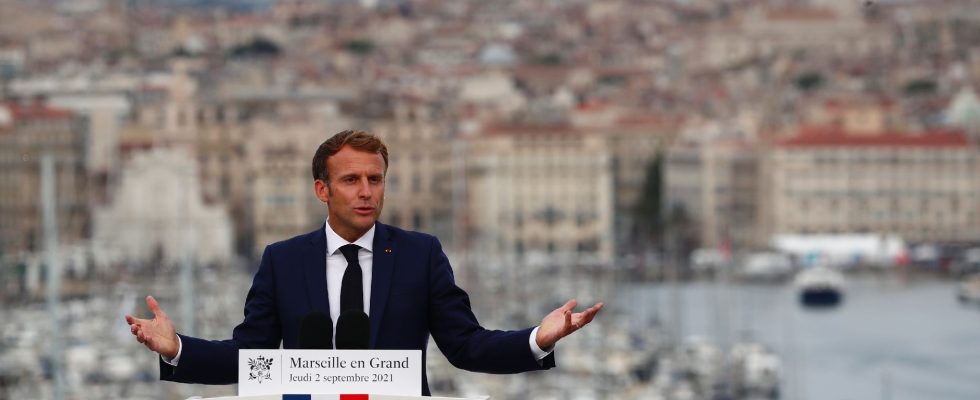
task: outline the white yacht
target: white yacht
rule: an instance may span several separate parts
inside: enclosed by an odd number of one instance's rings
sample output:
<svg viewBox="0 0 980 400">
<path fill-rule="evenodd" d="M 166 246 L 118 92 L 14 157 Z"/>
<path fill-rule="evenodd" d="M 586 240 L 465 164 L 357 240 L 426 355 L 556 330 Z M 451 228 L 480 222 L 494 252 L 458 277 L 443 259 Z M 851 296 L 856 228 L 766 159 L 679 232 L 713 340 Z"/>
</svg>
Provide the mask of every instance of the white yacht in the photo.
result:
<svg viewBox="0 0 980 400">
<path fill-rule="evenodd" d="M 976 273 L 964 277 L 957 285 L 956 293 L 958 300 L 962 303 L 967 303 L 980 304 L 980 273 Z"/>
<path fill-rule="evenodd" d="M 730 352 L 730 359 L 735 372 L 735 379 L 733 383 L 738 397 L 743 398 L 759 398 L 778 399 L 780 395 L 781 363 L 780 358 L 763 344 L 752 342 L 745 342 L 734 345 Z"/>
<path fill-rule="evenodd" d="M 823 307 L 836 306 L 843 300 L 844 294 L 844 276 L 839 271 L 825 267 L 819 266 L 805 269 L 796 275 L 794 282 L 794 286 L 798 289 L 800 301 L 803 306 L 814 307 Z"/>
</svg>

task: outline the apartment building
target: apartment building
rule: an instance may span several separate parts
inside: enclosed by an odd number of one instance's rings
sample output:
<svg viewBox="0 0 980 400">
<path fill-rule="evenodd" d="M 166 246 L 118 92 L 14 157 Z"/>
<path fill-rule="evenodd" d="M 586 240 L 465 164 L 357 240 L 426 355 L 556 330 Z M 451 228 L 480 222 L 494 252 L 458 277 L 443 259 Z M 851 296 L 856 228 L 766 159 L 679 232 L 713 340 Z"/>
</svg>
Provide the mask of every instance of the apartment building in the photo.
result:
<svg viewBox="0 0 980 400">
<path fill-rule="evenodd" d="M 737 248 L 756 247 L 765 243 L 764 233 L 759 230 L 766 200 L 763 196 L 764 180 L 763 172 L 764 158 L 757 144 L 735 140 L 698 142 L 680 142 L 670 147 L 666 154 L 664 168 L 665 214 L 682 212 L 688 219 L 702 246 L 713 247 L 728 245 Z"/>
<path fill-rule="evenodd" d="M 481 135 L 467 140 L 468 154 L 467 166 L 468 234 L 472 236 L 471 247 L 478 253 L 495 255 L 511 260 L 537 259 L 552 263 L 611 263 L 613 258 L 613 194 L 612 159 L 604 136 L 566 126 L 527 126 L 499 125 L 485 128 Z"/>
<path fill-rule="evenodd" d="M 27 104 L 9 103 L 0 103 L 0 252 L 11 253 L 39 251 L 43 242 L 41 220 L 41 174 L 40 159 L 45 154 L 53 155 L 55 165 L 55 180 L 56 206 L 59 242 L 67 244 L 75 243 L 85 237 L 90 227 L 90 211 L 88 205 L 86 158 L 87 123 L 85 119 L 65 109 L 56 108 L 36 102 Z"/>
<path fill-rule="evenodd" d="M 109 250 L 120 259 L 135 262 L 155 260 L 172 265 L 186 260 L 196 265 L 229 262 L 233 256 L 233 237 L 232 222 L 224 205 L 206 201 L 202 194 L 197 162 L 187 150 L 162 147 L 136 153 L 127 161 L 109 204 L 95 210 L 92 239 L 99 247 Z"/>
<path fill-rule="evenodd" d="M 386 178 L 385 203 L 381 221 L 406 229 L 421 231 L 437 236 L 446 248 L 451 248 L 455 243 L 453 217 L 463 209 L 461 193 L 454 193 L 454 179 L 461 179 L 462 167 L 454 172 L 454 164 L 460 164 L 466 155 L 453 151 L 455 145 L 453 126 L 454 117 L 446 102 L 405 95 L 378 95 L 369 97 L 366 108 L 361 113 L 365 118 L 359 127 L 377 135 L 384 140 L 389 150 L 389 166 Z"/>
<path fill-rule="evenodd" d="M 839 128 L 805 127 L 795 136 L 780 141 L 773 150 L 768 171 L 771 181 L 771 233 L 871 233 L 894 234 L 913 242 L 945 242 L 972 241 L 980 239 L 980 153 L 961 131 L 931 131 L 914 134 L 898 132 L 890 133 L 851 135 Z"/>
<path fill-rule="evenodd" d="M 653 115 L 633 115 L 628 114 L 617 117 L 613 123 L 600 129 L 604 132 L 599 133 L 605 140 L 609 152 L 613 195 L 614 231 L 614 241 L 620 255 L 649 245 L 649 243 L 637 243 L 638 232 L 642 230 L 640 225 L 648 222 L 636 219 L 635 212 L 638 202 L 640 202 L 650 165 L 660 152 L 666 152 L 666 145 L 676 133 L 677 120 L 671 116 Z"/>
</svg>

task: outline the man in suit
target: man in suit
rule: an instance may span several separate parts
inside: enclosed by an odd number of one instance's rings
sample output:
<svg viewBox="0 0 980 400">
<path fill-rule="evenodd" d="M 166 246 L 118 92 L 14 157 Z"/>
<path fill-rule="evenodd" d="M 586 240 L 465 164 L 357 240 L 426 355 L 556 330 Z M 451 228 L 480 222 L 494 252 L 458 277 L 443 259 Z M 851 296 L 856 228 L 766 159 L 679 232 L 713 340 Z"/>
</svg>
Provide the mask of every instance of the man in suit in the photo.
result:
<svg viewBox="0 0 980 400">
<path fill-rule="evenodd" d="M 514 373 L 552 368 L 555 364 L 553 349 L 558 340 L 588 324 L 602 307 L 602 302 L 578 313 L 574 313 L 575 299 L 546 315 L 538 327 L 514 331 L 487 330 L 480 326 L 471 309 L 468 295 L 455 284 L 452 270 L 438 240 L 431 235 L 407 231 L 377 222 L 383 206 L 385 178 L 388 164 L 388 149 L 378 137 L 364 131 L 344 131 L 333 136 L 319 147 L 312 162 L 315 194 L 328 208 L 328 219 L 321 229 L 267 246 L 245 301 L 244 321 L 235 328 L 231 340 L 210 341 L 177 334 L 173 324 L 151 295 L 146 300 L 154 319 L 125 317 L 138 341 L 160 355 L 161 379 L 185 383 L 226 384 L 237 383 L 238 349 L 297 347 L 301 318 L 314 310 L 329 315 L 335 326 L 342 312 L 350 308 L 366 312 L 370 320 L 370 349 L 421 349 L 424 363 L 429 334 L 453 366 L 468 370 L 491 373 Z M 423 372 L 423 394 L 430 394 Z"/>
</svg>

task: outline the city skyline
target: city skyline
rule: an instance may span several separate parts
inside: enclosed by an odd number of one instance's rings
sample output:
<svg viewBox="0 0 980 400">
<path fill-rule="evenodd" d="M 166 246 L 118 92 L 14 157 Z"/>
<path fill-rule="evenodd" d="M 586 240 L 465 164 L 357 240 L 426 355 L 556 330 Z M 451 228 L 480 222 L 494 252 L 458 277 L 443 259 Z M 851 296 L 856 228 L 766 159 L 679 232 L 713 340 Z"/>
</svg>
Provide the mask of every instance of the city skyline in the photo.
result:
<svg viewBox="0 0 980 400">
<path fill-rule="evenodd" d="M 980 9 L 970 0 L 860 1 L 856 0 L 518 1 L 91 0 L 55 1 L 0 0 L 0 280 L 4 313 L 21 314 L 44 299 L 46 270 L 41 158 L 53 154 L 56 219 L 64 297 L 96 299 L 82 307 L 101 307 L 151 289 L 180 290 L 179 279 L 238 298 L 265 246 L 323 226 L 327 210 L 313 195 L 310 160 L 319 143 L 344 129 L 365 129 L 387 141 L 391 154 L 382 222 L 438 236 L 452 260 L 459 282 L 478 299 L 514 298 L 522 304 L 504 307 L 480 300 L 476 309 L 494 323 L 523 322 L 561 295 L 624 296 L 615 286 L 680 282 L 738 283 L 755 255 L 787 251 L 778 245 L 783 238 L 838 239 L 841 254 L 792 254 L 793 270 L 821 262 L 846 271 L 911 271 L 951 285 L 973 267 L 969 252 L 980 245 Z M 630 331 L 606 344 L 593 335 L 572 343 L 613 351 L 619 366 L 586 371 L 585 352 L 572 354 L 574 373 L 588 374 L 612 398 L 615 385 L 629 385 L 634 399 L 667 387 L 654 378 L 620 377 L 649 367 L 627 354 L 639 331 Z M 236 302 L 224 301 L 192 319 L 203 333 L 223 336 L 236 319 L 216 314 L 240 311 Z M 546 379 L 490 378 L 492 393 L 508 399 L 528 386 L 560 394 Z M 433 387 L 446 393 L 479 393 L 443 363 L 434 360 Z M 900 243 L 899 255 L 868 256 L 855 237 Z M 681 305 L 662 314 L 664 337 L 683 342 Z M 553 269 L 568 275 L 538 292 L 531 283 Z M 25 382 L 48 382 L 27 361 Z M 612 304 L 609 319 L 630 315 L 629 306 Z M 643 356 L 664 355 L 644 341 Z M 1 357 L 21 348 L 5 341 Z M 217 289 L 225 277 L 240 286 Z M 127 377 L 146 373 L 135 365 Z M 197 304 L 216 296 L 200 293 Z"/>
</svg>

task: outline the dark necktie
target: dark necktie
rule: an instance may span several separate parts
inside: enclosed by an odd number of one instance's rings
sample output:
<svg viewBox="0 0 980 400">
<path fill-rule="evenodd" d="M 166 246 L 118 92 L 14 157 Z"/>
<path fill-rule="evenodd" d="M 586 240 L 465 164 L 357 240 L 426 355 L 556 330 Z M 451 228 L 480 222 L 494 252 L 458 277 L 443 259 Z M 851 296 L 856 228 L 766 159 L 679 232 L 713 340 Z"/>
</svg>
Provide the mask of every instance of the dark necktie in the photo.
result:
<svg viewBox="0 0 980 400">
<path fill-rule="evenodd" d="M 341 313 L 352 309 L 364 312 L 363 299 L 362 272 L 359 264 L 358 253 L 360 246 L 349 244 L 339 248 L 348 262 L 342 281 L 341 294 L 340 299 Z"/>
</svg>

